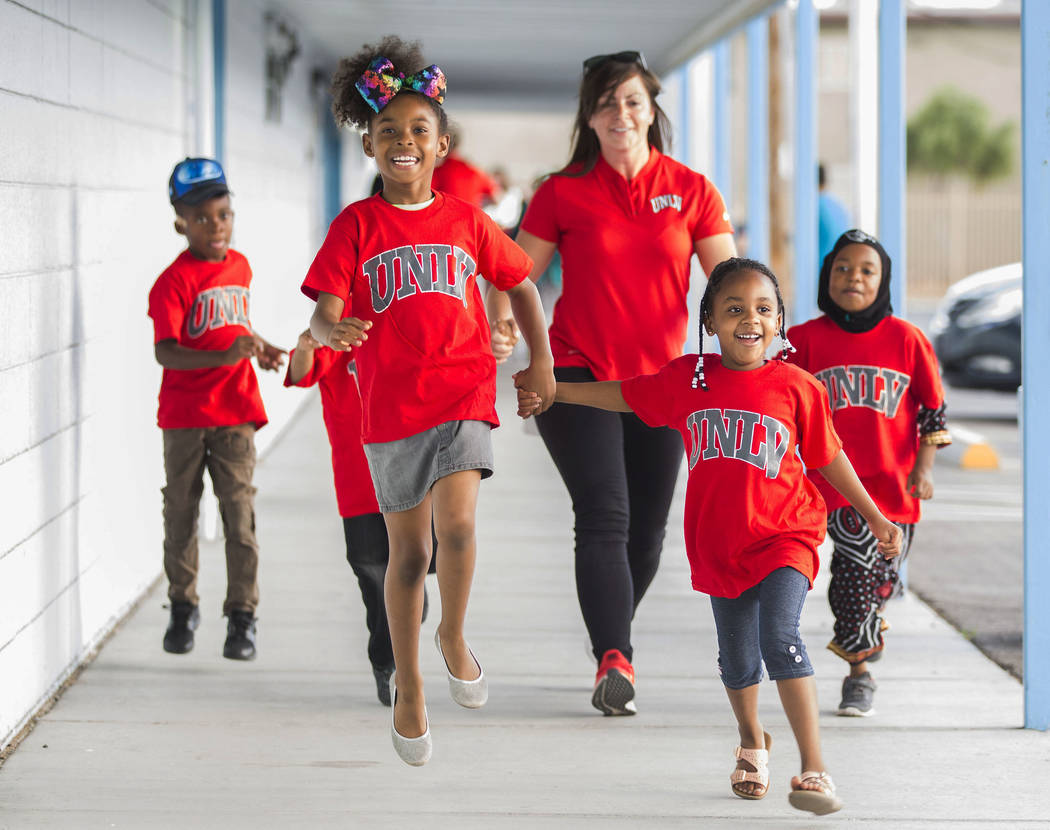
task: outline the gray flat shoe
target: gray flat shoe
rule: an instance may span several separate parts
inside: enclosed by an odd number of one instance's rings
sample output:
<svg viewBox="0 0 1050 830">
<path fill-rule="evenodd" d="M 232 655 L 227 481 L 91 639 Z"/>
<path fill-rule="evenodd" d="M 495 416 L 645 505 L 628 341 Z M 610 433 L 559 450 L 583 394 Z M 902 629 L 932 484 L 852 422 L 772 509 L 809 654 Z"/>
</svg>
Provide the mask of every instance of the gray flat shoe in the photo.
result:
<svg viewBox="0 0 1050 830">
<path fill-rule="evenodd" d="M 427 726 L 423 735 L 413 738 L 407 738 L 398 733 L 394 724 L 394 712 L 397 692 L 395 674 L 391 674 L 389 683 L 391 704 L 391 735 L 394 748 L 401 760 L 412 766 L 423 766 L 430 760 L 432 752 L 432 742 L 428 718 L 425 711 Z"/>
<path fill-rule="evenodd" d="M 446 666 L 450 695 L 453 701 L 466 708 L 476 709 L 482 707 L 487 702 L 488 696 L 487 680 L 483 670 L 472 651 L 467 647 L 479 670 L 479 677 L 473 680 L 462 680 L 454 676 L 448 668 L 441 646 L 439 634 L 435 631 L 434 639 L 438 652 Z"/>
</svg>

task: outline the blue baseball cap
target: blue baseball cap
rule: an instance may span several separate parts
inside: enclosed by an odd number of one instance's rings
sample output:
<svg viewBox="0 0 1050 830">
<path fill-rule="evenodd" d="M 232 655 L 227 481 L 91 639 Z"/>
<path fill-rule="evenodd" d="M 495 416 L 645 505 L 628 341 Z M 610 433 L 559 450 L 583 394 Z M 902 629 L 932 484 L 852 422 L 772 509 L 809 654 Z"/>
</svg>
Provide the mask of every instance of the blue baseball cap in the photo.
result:
<svg viewBox="0 0 1050 830">
<path fill-rule="evenodd" d="M 169 197 L 172 204 L 179 202 L 189 205 L 197 205 L 209 199 L 225 195 L 230 193 L 222 167 L 216 160 L 205 158 L 187 158 L 176 165 L 169 180 Z"/>
</svg>

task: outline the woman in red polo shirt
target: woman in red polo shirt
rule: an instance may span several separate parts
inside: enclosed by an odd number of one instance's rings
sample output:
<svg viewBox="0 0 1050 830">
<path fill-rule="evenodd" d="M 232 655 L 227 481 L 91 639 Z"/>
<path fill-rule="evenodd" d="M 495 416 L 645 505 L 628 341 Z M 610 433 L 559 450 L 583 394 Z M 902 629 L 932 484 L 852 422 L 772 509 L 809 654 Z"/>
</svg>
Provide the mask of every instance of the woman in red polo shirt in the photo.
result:
<svg viewBox="0 0 1050 830">
<path fill-rule="evenodd" d="M 584 64 L 570 163 L 543 183 L 531 201 L 516 240 L 535 262 L 530 277 L 538 280 L 557 250 L 562 257 L 563 291 L 555 307 L 550 332 L 557 381 L 613 380 L 654 372 L 682 353 L 687 331 L 690 260 L 695 251 L 705 272 L 736 253 L 728 214 L 720 193 L 706 178 L 662 154 L 670 135 L 669 121 L 655 101 L 661 86 L 638 51 L 591 57 Z M 669 509 L 682 457 L 682 442 L 674 429 L 647 427 L 636 415 L 556 404 L 536 420 L 538 428 L 572 498 L 575 515 L 577 593 L 595 657 L 600 662 L 591 704 L 608 716 L 635 713 L 631 620 L 658 567 Z M 498 292 L 490 292 L 496 358 L 507 356 L 502 332 L 510 307 Z"/>
</svg>

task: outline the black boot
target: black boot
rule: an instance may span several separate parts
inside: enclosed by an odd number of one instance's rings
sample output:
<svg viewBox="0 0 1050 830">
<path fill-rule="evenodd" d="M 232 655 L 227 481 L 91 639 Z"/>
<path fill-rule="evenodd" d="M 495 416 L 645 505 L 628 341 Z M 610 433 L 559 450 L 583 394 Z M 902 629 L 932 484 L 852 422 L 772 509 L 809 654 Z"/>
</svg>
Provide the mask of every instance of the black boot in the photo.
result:
<svg viewBox="0 0 1050 830">
<path fill-rule="evenodd" d="M 177 654 L 189 653 L 194 648 L 194 630 L 199 626 L 200 616 L 198 607 L 188 602 L 178 601 L 171 601 L 170 620 L 163 641 L 163 647 L 166 652 Z"/>
<path fill-rule="evenodd" d="M 379 700 L 382 705 L 387 706 L 391 705 L 390 693 L 389 686 L 390 678 L 394 671 L 394 665 L 393 664 L 383 667 L 372 666 L 373 672 L 377 687 L 377 695 Z"/>
<path fill-rule="evenodd" d="M 241 660 L 253 660 L 256 655 L 255 639 L 256 635 L 256 620 L 251 611 L 233 610 L 228 615 L 227 637 L 224 644 L 223 655 L 226 659 Z"/>
</svg>

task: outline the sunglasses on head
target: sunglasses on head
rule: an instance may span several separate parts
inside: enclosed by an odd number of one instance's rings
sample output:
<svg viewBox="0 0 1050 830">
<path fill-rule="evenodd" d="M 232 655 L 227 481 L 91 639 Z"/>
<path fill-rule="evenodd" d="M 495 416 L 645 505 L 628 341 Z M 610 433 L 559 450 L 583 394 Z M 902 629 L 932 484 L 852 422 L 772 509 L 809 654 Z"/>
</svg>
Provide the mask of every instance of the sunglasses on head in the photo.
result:
<svg viewBox="0 0 1050 830">
<path fill-rule="evenodd" d="M 583 61 L 583 69 L 585 74 L 609 61 L 614 61 L 622 63 L 637 63 L 643 70 L 648 71 L 648 67 L 644 55 L 639 51 L 628 50 L 610 54 L 595 55 Z"/>
<path fill-rule="evenodd" d="M 843 236 L 851 242 L 871 245 L 873 243 L 877 243 L 877 239 L 862 231 L 855 228 L 844 233 Z"/>
</svg>

